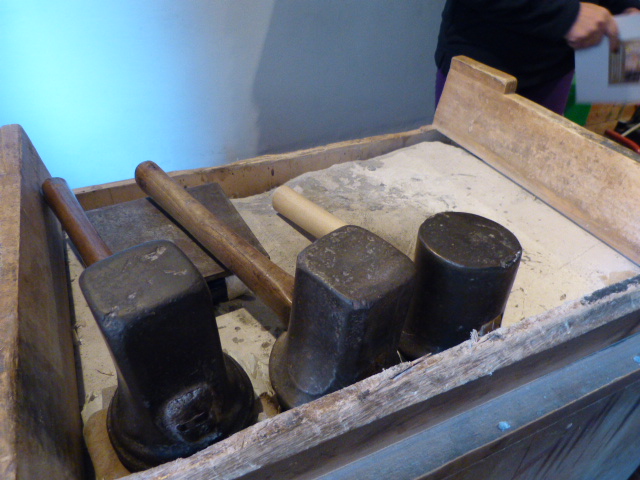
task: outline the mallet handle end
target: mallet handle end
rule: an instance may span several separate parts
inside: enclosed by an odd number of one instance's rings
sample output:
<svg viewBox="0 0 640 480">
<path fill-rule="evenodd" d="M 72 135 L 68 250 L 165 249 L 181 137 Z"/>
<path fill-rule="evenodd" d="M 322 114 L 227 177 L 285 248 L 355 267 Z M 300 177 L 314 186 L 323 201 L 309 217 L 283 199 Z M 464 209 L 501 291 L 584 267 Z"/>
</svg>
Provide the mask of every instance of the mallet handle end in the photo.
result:
<svg viewBox="0 0 640 480">
<path fill-rule="evenodd" d="M 272 199 L 273 206 L 276 211 L 288 219 L 296 225 L 316 238 L 319 238 L 343 226 L 348 224 L 322 208 L 287 186 L 284 185 L 277 188 L 274 192 Z"/>
</svg>

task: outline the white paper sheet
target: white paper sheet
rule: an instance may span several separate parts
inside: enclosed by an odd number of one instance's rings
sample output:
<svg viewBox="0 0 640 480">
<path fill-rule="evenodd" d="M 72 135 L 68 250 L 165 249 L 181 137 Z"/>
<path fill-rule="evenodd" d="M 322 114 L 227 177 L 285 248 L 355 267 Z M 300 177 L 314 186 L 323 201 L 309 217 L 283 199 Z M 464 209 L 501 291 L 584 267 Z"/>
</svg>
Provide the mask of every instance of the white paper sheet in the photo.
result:
<svg viewBox="0 0 640 480">
<path fill-rule="evenodd" d="M 609 43 L 606 39 L 597 46 L 585 49 L 577 50 L 575 55 L 576 65 L 576 103 L 614 103 L 627 104 L 640 103 L 640 13 L 630 15 L 620 15 L 615 17 L 619 26 L 621 45 L 620 61 L 626 66 L 621 68 L 626 72 L 621 74 L 615 68 L 613 77 L 618 77 L 618 83 L 610 83 L 610 54 Z M 634 64 L 636 58 L 638 59 L 637 68 Z"/>
</svg>

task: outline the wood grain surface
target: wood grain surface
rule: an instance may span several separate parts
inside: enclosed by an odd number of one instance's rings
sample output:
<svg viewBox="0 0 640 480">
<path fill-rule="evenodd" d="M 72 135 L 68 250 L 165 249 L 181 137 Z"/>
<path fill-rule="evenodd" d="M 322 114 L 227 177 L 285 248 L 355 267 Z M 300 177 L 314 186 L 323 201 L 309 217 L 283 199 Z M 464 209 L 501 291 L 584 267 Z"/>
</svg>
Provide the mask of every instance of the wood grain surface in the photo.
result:
<svg viewBox="0 0 640 480">
<path fill-rule="evenodd" d="M 271 154 L 232 163 L 227 165 L 182 171 L 168 172 L 182 187 L 191 187 L 213 182 L 219 183 L 230 198 L 243 197 L 267 191 L 305 172 L 324 169 L 333 164 L 375 157 L 403 147 L 415 144 L 430 138 L 443 138 L 432 126 L 425 126 L 415 130 L 346 141 L 283 154 Z M 141 198 L 146 196 L 133 179 L 81 188 L 74 190 L 84 208 L 89 210 Z"/>
<path fill-rule="evenodd" d="M 64 237 L 57 221 L 42 199 L 40 187 L 49 174 L 22 128 L 14 124 L 0 128 L 0 197 L 2 201 L 0 212 L 0 333 L 0 479 L 74 479 L 83 477 L 81 426 L 74 358 L 67 278 L 64 256 Z"/>
<path fill-rule="evenodd" d="M 513 94 L 516 79 L 464 57 L 453 59 L 451 70 L 435 115 L 434 126 L 441 132 L 556 209 L 591 233 L 635 262 L 640 263 L 640 204 L 640 156 L 518 95 Z"/>
</svg>

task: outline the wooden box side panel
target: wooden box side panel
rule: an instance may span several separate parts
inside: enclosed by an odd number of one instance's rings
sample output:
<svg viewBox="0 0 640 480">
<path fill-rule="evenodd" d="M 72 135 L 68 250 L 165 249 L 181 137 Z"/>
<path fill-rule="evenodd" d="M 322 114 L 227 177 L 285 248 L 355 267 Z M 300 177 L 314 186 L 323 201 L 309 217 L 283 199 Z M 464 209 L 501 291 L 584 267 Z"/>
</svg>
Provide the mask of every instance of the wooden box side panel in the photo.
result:
<svg viewBox="0 0 640 480">
<path fill-rule="evenodd" d="M 453 62 L 434 120 L 434 125 L 441 132 L 605 242 L 635 262 L 640 263 L 640 213 L 640 164 L 637 155 L 514 93 L 516 82 L 514 78 L 465 57 L 456 57 Z"/>
<path fill-rule="evenodd" d="M 42 200 L 40 189 L 42 182 L 49 174 L 22 128 L 13 125 L 0 128 L 0 194 L 2 198 L 2 227 L 0 231 L 0 333 L 0 353 L 2 360 L 0 371 L 0 403 L 3 407 L 0 413 L 0 476 L 7 479 L 82 478 L 82 436 L 72 336 L 70 303 L 64 253 L 64 238 L 59 225 Z"/>
<path fill-rule="evenodd" d="M 610 347 L 514 389 L 490 402 L 475 406 L 438 424 L 401 439 L 371 454 L 351 462 L 320 478 L 347 480 L 372 480 L 381 478 L 434 480 L 438 479 L 457 480 L 486 479 L 496 480 L 541 479 L 582 480 L 586 479 L 611 480 L 627 479 L 640 462 L 637 452 L 640 447 L 640 440 L 636 433 L 640 415 L 638 396 L 640 392 L 640 366 L 632 360 L 640 344 L 640 335 L 634 335 Z"/>
<path fill-rule="evenodd" d="M 636 381 L 630 385 L 584 406 L 578 401 L 563 405 L 559 404 L 564 398 L 558 394 L 558 409 L 553 416 L 553 422 L 532 432 L 526 432 L 522 435 L 513 434 L 519 438 L 512 438 L 508 435 L 482 449 L 487 456 L 474 463 L 472 457 L 479 457 L 476 452 L 463 456 L 440 470 L 421 478 L 421 480 L 472 480 L 483 478 L 502 480 L 550 478 L 568 480 L 596 479 L 601 480 L 613 480 L 628 479 L 640 463 L 638 452 L 640 448 L 640 439 L 636 433 L 640 420 L 640 381 L 635 374 Z M 531 409 L 538 406 L 533 394 L 543 392 L 533 392 L 531 401 L 524 400 Z M 618 358 L 618 364 L 631 364 L 628 358 Z M 586 371 L 581 379 L 587 381 L 590 377 Z M 622 385 L 629 380 L 621 378 L 616 380 Z M 573 383 L 574 391 L 580 391 L 580 387 Z"/>
<path fill-rule="evenodd" d="M 18 285 L 19 219 L 19 205 L 20 191 L 19 176 L 10 170 L 13 158 L 7 158 L 6 150 L 14 150 L 13 146 L 7 145 L 6 130 L 0 129 L 0 201 L 3 205 L 0 209 L 0 277 L 0 477 L 9 480 L 17 479 L 16 424 L 16 377 L 18 358 L 17 346 L 18 342 L 18 301 L 17 297 Z M 17 207 L 12 202 L 17 202 Z"/>
</svg>

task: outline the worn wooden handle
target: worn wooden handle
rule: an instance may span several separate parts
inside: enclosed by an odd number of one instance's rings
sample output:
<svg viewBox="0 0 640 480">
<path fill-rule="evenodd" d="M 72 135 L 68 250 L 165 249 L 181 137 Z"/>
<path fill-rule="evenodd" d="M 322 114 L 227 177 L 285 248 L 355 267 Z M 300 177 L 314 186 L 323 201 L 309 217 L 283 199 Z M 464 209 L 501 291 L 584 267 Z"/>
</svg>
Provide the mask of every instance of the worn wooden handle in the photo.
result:
<svg viewBox="0 0 640 480">
<path fill-rule="evenodd" d="M 322 208 L 287 186 L 282 185 L 273 192 L 272 203 L 275 210 L 295 224 L 316 238 L 319 238 L 343 226 L 348 224 Z"/>
<path fill-rule="evenodd" d="M 64 179 L 60 178 L 49 178 L 43 182 L 42 190 L 44 198 L 59 220 L 78 251 L 85 266 L 91 265 L 112 255 L 111 251 L 90 221 L 82 207 Z"/>
<path fill-rule="evenodd" d="M 294 279 L 244 239 L 233 231 L 213 213 L 200 203 L 152 161 L 142 162 L 136 169 L 135 178 L 139 186 L 149 195 L 170 215 L 191 234 L 224 265 L 238 277 L 279 316 L 286 326 L 288 322 L 292 303 Z"/>
</svg>

